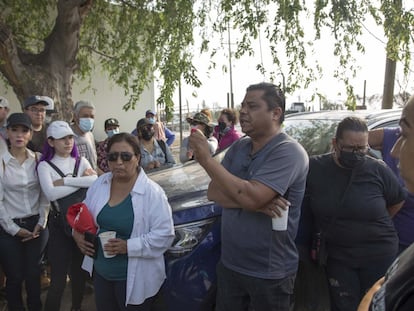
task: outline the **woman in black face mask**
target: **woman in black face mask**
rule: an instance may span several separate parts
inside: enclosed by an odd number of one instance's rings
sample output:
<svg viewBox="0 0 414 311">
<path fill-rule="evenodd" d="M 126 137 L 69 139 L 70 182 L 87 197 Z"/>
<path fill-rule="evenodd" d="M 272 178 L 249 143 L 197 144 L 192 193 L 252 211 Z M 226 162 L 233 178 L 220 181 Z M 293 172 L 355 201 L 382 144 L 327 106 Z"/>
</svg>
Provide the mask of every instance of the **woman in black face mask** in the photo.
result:
<svg viewBox="0 0 414 311">
<path fill-rule="evenodd" d="M 339 123 L 335 137 L 332 141 L 333 147 L 333 152 L 310 158 L 307 186 L 303 203 L 301 221 L 306 222 L 313 220 L 312 226 L 315 233 L 322 237 L 322 241 L 327 251 L 327 256 L 324 262 L 329 283 L 331 310 L 336 311 L 352 311 L 357 309 L 359 302 L 364 294 L 376 280 L 382 276 L 397 254 L 398 248 L 398 237 L 393 225 L 392 218 L 401 207 L 405 196 L 404 190 L 400 186 L 395 176 L 382 161 L 373 158 L 367 155 L 369 149 L 368 142 L 368 131 L 366 123 L 361 119 L 354 117 L 347 117 Z"/>
<path fill-rule="evenodd" d="M 218 119 L 218 124 L 219 125 L 215 126 L 213 135 L 218 141 L 218 145 L 217 152 L 222 150 L 226 148 L 241 137 L 243 135 L 235 129 L 235 125 L 238 121 L 238 117 L 236 111 L 232 109 L 227 108 L 222 110 L 220 115 Z"/>
<path fill-rule="evenodd" d="M 164 167 L 168 167 L 176 163 L 169 148 L 164 141 L 160 140 L 156 140 L 154 136 L 155 132 L 153 124 L 146 118 L 141 118 L 137 123 L 137 135 L 138 135 L 141 153 L 141 165 L 144 169 L 146 171 L 157 168 Z"/>
</svg>

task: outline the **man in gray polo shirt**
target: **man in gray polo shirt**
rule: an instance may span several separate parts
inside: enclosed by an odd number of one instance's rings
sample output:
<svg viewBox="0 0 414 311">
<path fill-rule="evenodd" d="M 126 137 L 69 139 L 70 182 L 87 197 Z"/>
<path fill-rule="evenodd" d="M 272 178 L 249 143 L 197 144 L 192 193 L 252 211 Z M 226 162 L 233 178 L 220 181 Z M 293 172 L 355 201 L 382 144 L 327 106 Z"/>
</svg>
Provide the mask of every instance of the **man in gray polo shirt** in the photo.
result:
<svg viewBox="0 0 414 311">
<path fill-rule="evenodd" d="M 288 311 L 298 263 L 298 254 L 294 242 L 299 222 L 300 208 L 304 193 L 308 166 L 308 157 L 302 146 L 282 131 L 285 108 L 284 96 L 278 87 L 269 83 L 259 83 L 248 87 L 240 112 L 240 124 L 243 131 L 247 136 L 234 143 L 226 155 L 221 165 L 210 156 L 206 139 L 199 130 L 190 135 L 190 144 L 199 162 L 212 179 L 208 191 L 208 198 L 223 206 L 222 221 L 222 256 L 217 268 L 218 277 L 217 310 L 269 310 Z M 272 230 L 272 218 L 280 214 L 275 198 L 281 195 L 285 196 L 291 204 L 289 208 L 287 229 L 282 231 Z"/>
</svg>

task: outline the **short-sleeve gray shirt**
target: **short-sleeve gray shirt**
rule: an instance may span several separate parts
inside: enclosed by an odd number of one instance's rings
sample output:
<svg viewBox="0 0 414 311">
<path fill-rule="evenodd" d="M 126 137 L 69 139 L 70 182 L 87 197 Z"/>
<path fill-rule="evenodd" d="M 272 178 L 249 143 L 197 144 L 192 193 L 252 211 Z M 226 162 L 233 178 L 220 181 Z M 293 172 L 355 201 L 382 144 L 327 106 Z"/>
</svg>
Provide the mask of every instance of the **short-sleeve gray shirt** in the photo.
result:
<svg viewBox="0 0 414 311">
<path fill-rule="evenodd" d="M 308 168 L 308 156 L 301 145 L 285 133 L 280 133 L 274 137 L 260 150 L 256 154 L 251 155 L 252 146 L 250 137 L 245 137 L 234 143 L 226 155 L 222 163 L 229 172 L 241 178 L 248 180 L 255 180 L 269 187 L 280 194 L 288 194 L 287 198 L 291 203 L 288 216 L 288 231 L 273 231 L 271 217 L 261 213 L 234 208 L 223 208 L 222 219 L 222 262 L 228 268 L 242 274 L 265 279 L 280 279 L 296 273 L 298 260 L 298 255 L 294 240 L 297 232 L 300 214 L 300 208 L 304 193 Z"/>
</svg>

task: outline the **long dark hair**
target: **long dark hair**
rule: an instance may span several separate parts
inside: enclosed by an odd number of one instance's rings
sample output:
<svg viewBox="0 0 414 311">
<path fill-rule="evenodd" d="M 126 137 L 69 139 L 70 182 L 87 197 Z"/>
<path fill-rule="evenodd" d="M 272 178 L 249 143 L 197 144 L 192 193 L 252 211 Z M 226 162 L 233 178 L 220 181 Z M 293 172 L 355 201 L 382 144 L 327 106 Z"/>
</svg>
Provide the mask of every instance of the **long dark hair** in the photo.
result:
<svg viewBox="0 0 414 311">
<path fill-rule="evenodd" d="M 336 131 L 336 135 L 335 136 L 336 140 L 342 139 L 345 131 L 350 131 L 368 133 L 368 128 L 366 123 L 363 119 L 356 117 L 346 117 L 339 123 Z"/>
</svg>

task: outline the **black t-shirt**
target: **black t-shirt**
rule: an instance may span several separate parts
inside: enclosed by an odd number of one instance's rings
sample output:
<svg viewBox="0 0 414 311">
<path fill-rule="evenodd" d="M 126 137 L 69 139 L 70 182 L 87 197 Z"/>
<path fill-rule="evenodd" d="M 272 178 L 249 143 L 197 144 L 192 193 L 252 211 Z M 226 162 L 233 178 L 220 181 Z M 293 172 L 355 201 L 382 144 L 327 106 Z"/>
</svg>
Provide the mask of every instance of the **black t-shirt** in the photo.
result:
<svg viewBox="0 0 414 311">
<path fill-rule="evenodd" d="M 410 311 L 414 310 L 414 244 L 413 244 L 397 258 L 388 270 L 385 277 L 385 281 L 383 285 L 374 296 L 369 309 L 371 311 Z"/>
<path fill-rule="evenodd" d="M 42 153 L 44 145 L 47 140 L 46 133 L 46 127 L 44 124 L 42 128 L 40 131 L 33 131 L 33 135 L 31 140 L 28 144 L 28 148 L 32 150 L 33 151 Z"/>
<path fill-rule="evenodd" d="M 376 260 L 388 258 L 396 255 L 398 246 L 398 237 L 387 208 L 404 200 L 405 194 L 391 170 L 381 161 L 367 156 L 363 164 L 354 169 L 354 173 L 351 185 L 347 187 L 353 170 L 343 168 L 335 163 L 332 154 L 311 157 L 306 194 L 309 206 L 315 220 L 324 232 L 328 228 L 326 235 L 328 255 L 337 260 L 346 261 L 347 264 L 355 267 L 368 265 Z M 332 218 L 336 213 L 337 217 L 333 225 L 331 225 Z M 345 188 L 347 190 L 344 198 Z"/>
</svg>

